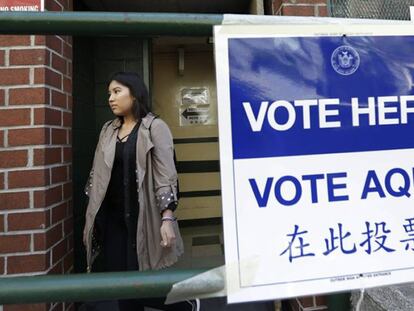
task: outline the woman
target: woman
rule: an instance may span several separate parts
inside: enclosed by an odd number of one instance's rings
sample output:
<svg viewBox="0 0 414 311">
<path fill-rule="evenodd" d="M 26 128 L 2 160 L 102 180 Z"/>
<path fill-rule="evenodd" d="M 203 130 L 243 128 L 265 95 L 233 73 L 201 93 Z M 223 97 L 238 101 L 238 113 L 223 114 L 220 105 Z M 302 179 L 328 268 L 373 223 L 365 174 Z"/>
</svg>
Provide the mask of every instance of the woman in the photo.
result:
<svg viewBox="0 0 414 311">
<path fill-rule="evenodd" d="M 141 271 L 165 268 L 174 264 L 183 252 L 183 244 L 174 214 L 177 204 L 177 173 L 175 168 L 172 136 L 167 124 L 150 112 L 148 106 L 148 93 L 142 80 L 137 74 L 129 72 L 117 72 L 110 78 L 108 86 L 109 105 L 116 118 L 105 123 L 101 131 L 95 153 L 93 165 L 85 191 L 89 198 L 83 235 L 83 241 L 86 248 L 88 271 L 120 271 L 137 270 Z M 143 305 L 149 303 L 142 300 L 120 300 L 119 310 L 143 310 Z M 165 310 L 196 310 L 195 303 L 184 302 L 179 304 L 161 307 Z"/>
</svg>

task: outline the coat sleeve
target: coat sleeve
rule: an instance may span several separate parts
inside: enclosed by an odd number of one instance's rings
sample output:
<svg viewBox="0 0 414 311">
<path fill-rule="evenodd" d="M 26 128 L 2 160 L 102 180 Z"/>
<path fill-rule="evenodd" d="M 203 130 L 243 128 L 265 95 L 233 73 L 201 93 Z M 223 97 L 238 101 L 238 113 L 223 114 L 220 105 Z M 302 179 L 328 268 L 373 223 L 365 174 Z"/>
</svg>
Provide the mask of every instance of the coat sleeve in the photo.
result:
<svg viewBox="0 0 414 311">
<path fill-rule="evenodd" d="M 89 198 L 90 189 L 92 185 L 92 179 L 93 177 L 95 164 L 97 156 L 97 153 L 101 146 L 102 142 L 102 138 L 105 131 L 109 125 L 112 121 L 107 121 L 103 126 L 100 132 L 100 133 L 97 145 L 95 150 L 93 162 L 92 167 L 89 174 L 86 184 L 84 187 L 84 192 Z"/>
<path fill-rule="evenodd" d="M 158 118 L 152 122 L 150 132 L 151 130 L 151 138 L 154 146 L 152 150 L 152 162 L 153 174 L 154 190 L 156 198 L 157 206 L 159 209 L 160 213 L 167 208 L 174 210 L 178 206 L 177 191 L 177 173 L 174 161 L 174 148 L 172 135 L 166 123 Z"/>
</svg>

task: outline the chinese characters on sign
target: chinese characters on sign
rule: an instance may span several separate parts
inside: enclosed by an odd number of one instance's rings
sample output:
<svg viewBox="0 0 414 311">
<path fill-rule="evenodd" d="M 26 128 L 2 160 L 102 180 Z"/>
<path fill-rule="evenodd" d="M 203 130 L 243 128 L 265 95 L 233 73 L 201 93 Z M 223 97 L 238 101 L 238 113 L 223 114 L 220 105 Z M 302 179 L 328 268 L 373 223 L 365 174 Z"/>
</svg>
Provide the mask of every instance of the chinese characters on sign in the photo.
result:
<svg viewBox="0 0 414 311">
<path fill-rule="evenodd" d="M 414 32 L 410 26 L 384 25 L 246 26 L 224 25 L 215 28 L 215 46 L 218 95 L 221 173 L 228 301 L 236 302 L 283 298 L 366 288 L 414 281 L 414 139 L 414 96 L 413 79 Z"/>
</svg>

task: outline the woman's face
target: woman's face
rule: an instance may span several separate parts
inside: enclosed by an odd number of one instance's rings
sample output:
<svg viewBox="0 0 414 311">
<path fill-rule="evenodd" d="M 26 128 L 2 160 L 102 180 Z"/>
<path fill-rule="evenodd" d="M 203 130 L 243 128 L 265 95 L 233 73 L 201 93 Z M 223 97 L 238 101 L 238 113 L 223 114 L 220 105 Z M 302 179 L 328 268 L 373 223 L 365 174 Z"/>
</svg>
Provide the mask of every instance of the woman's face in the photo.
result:
<svg viewBox="0 0 414 311">
<path fill-rule="evenodd" d="M 130 91 L 128 87 L 114 80 L 109 84 L 108 90 L 109 100 L 109 104 L 112 111 L 116 116 L 124 116 L 128 115 L 132 113 L 133 102 L 134 98 L 130 93 Z"/>
</svg>

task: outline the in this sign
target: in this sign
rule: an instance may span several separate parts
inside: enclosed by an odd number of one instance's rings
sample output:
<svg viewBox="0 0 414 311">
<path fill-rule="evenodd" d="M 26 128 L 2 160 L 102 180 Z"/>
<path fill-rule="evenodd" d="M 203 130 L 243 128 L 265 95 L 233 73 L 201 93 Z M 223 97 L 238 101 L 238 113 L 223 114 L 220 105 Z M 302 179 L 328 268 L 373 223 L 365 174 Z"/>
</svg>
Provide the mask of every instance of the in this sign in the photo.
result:
<svg viewBox="0 0 414 311">
<path fill-rule="evenodd" d="M 0 0 L 0 12 L 6 12 L 11 11 L 9 12 L 29 11 L 44 11 L 44 0 Z"/>
<path fill-rule="evenodd" d="M 352 290 L 414 281 L 414 108 L 414 32 L 412 27 L 391 25 L 245 26 L 232 26 L 215 27 L 221 172 L 228 300 L 232 302 L 273 299 Z"/>
<path fill-rule="evenodd" d="M 210 97 L 208 88 L 202 87 L 197 88 L 183 88 L 181 91 L 181 103 L 179 111 L 180 122 L 180 126 L 188 126 L 209 125 L 214 124 L 214 120 L 211 114 Z"/>
</svg>

